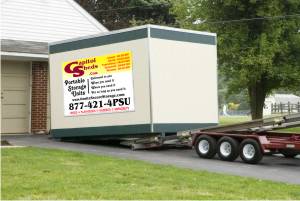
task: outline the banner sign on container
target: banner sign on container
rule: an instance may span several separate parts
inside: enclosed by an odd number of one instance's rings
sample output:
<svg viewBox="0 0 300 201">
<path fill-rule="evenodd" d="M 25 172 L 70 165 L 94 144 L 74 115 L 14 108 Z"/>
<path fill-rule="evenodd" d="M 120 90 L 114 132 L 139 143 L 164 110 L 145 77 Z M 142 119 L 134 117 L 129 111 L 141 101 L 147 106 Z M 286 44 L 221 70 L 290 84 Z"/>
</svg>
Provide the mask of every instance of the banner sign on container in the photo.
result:
<svg viewBox="0 0 300 201">
<path fill-rule="evenodd" d="M 62 65 L 63 84 L 64 96 L 64 116 L 71 116 L 95 114 L 134 111 L 133 81 L 132 74 L 132 57 L 131 52 L 121 52 L 119 53 L 106 55 L 87 58 L 84 58 L 69 62 L 64 62 Z"/>
</svg>

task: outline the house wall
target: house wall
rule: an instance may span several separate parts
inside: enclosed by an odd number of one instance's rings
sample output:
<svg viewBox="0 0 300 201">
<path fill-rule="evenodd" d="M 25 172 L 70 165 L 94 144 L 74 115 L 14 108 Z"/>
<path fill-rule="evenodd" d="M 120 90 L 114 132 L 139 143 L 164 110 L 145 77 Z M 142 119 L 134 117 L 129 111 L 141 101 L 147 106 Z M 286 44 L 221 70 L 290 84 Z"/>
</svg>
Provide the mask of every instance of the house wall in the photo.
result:
<svg viewBox="0 0 300 201">
<path fill-rule="evenodd" d="M 31 132 L 34 133 L 45 133 L 47 130 L 47 122 L 48 114 L 47 116 L 48 98 L 48 62 L 32 62 L 32 73 L 31 104 Z"/>
<path fill-rule="evenodd" d="M 1 99 L 2 97 L 1 106 L 1 133 L 9 134 L 20 133 L 48 133 L 50 126 L 50 118 L 49 83 L 48 62 L 34 61 L 10 60 L 2 60 L 1 63 Z"/>
<path fill-rule="evenodd" d="M 108 30 L 103 26 L 86 11 L 82 8 L 73 0 L 1 0 L 0 4 L 1 24 L 1 62 L 3 61 L 2 69 L 5 69 L 1 75 L 2 81 L 6 88 L 5 94 L 5 101 L 2 101 L 3 108 L 1 122 L 6 125 L 6 129 L 1 128 L 1 132 L 18 133 L 43 133 L 49 131 L 50 127 L 50 95 L 48 73 L 48 43 L 51 42 L 107 32 Z M 18 85 L 16 90 L 16 84 Z"/>
</svg>

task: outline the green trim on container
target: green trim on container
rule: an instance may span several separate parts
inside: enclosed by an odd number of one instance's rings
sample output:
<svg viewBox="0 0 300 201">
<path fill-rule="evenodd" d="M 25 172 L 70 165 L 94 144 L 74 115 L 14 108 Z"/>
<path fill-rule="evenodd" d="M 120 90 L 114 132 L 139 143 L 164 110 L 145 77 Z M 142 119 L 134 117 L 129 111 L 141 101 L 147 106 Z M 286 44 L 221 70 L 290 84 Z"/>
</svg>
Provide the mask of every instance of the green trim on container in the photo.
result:
<svg viewBox="0 0 300 201">
<path fill-rule="evenodd" d="M 74 41 L 67 42 L 55 44 L 49 46 L 49 53 L 51 54 L 70 51 L 87 48 L 94 47 L 111 44 L 128 41 L 140 39 L 148 37 L 148 33 L 147 28 L 139 29 L 128 31 L 97 36 L 89 38 L 81 39 Z M 194 33 L 181 31 L 162 29 L 150 27 L 150 38 L 156 38 L 169 40 L 189 42 L 196 43 L 212 45 L 216 45 L 216 36 L 202 34 L 200 33 Z"/>
<path fill-rule="evenodd" d="M 147 28 L 142 28 L 144 29 L 139 29 L 130 31 L 105 35 L 74 41 L 51 45 L 49 47 L 49 53 L 51 54 L 70 51 L 75 50 L 99 46 L 116 43 L 127 41 L 135 40 L 145 38 L 147 38 L 148 35 Z"/>
<path fill-rule="evenodd" d="M 181 131 L 193 129 L 208 127 L 219 125 L 216 123 L 165 123 L 163 124 L 153 124 L 153 132 L 157 133 L 166 132 L 164 133 L 169 133 Z"/>
<path fill-rule="evenodd" d="M 197 33 L 185 32 L 170 30 L 154 28 L 151 28 L 150 31 L 150 37 L 152 38 L 156 38 L 170 40 L 187 42 L 198 43 L 212 45 L 216 45 L 216 36 L 200 34 Z"/>
<path fill-rule="evenodd" d="M 151 128 L 150 124 L 140 124 L 136 125 L 129 125 L 115 126 L 95 127 L 87 127 L 77 128 L 57 129 L 51 129 L 50 135 L 51 134 L 53 138 L 69 137 L 85 137 L 89 136 L 93 137 L 98 136 L 121 135 L 132 134 L 149 133 L 151 132 Z"/>
</svg>

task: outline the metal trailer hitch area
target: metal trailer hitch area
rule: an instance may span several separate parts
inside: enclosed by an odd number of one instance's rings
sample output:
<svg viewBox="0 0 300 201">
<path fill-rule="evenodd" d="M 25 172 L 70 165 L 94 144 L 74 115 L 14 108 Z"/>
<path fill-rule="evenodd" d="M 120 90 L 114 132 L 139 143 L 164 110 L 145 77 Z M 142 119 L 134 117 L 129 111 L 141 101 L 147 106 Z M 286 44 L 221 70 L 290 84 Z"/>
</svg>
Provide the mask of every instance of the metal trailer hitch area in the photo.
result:
<svg viewBox="0 0 300 201">
<path fill-rule="evenodd" d="M 178 135 L 175 134 L 167 136 L 163 135 L 158 135 L 150 137 L 138 138 L 134 139 L 122 140 L 120 144 L 131 147 L 132 150 L 138 150 L 153 149 L 162 148 L 175 147 L 180 148 L 178 147 L 188 148 L 192 148 L 192 139 L 190 134 L 186 135 Z"/>
</svg>

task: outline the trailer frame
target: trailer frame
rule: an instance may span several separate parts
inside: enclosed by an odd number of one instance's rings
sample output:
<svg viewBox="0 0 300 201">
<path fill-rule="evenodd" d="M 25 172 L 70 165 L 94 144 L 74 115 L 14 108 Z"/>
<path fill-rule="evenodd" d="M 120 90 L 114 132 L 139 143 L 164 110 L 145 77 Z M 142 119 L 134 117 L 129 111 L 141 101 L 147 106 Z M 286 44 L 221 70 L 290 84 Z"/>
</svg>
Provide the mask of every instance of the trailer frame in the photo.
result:
<svg viewBox="0 0 300 201">
<path fill-rule="evenodd" d="M 300 126 L 300 114 L 293 115 L 290 115 L 257 120 L 225 126 L 219 126 L 197 130 L 185 131 L 192 135 L 192 146 L 200 157 L 205 158 L 213 158 L 218 153 L 220 160 L 234 161 L 239 155 L 245 163 L 256 164 L 262 159 L 264 154 L 269 153 L 280 153 L 287 157 L 294 157 L 300 153 L 300 134 L 296 133 L 274 132 L 274 131 L 279 129 Z M 254 158 L 245 157 L 247 150 L 245 149 L 246 145 L 251 146 L 257 156 L 252 155 Z M 208 152 L 206 153 L 203 147 L 203 140 Z M 227 151 L 222 147 L 227 146 Z"/>
</svg>

